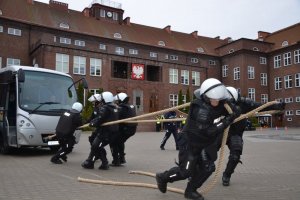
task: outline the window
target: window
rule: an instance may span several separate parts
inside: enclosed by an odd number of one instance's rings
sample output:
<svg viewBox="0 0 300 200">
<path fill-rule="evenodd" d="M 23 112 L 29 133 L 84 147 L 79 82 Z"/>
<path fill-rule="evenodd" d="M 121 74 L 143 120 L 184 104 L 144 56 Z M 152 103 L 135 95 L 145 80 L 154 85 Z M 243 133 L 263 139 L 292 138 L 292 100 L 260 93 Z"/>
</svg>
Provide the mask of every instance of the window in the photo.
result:
<svg viewBox="0 0 300 200">
<path fill-rule="evenodd" d="M 169 83 L 178 84 L 178 69 L 176 69 L 170 68 L 169 71 Z"/>
<path fill-rule="evenodd" d="M 300 49 L 296 50 L 294 52 L 294 62 L 295 64 L 299 64 L 300 62 Z"/>
<path fill-rule="evenodd" d="M 101 76 L 102 68 L 101 70 L 102 66 L 102 61 L 101 59 L 91 58 L 90 59 L 90 75 L 93 76 Z"/>
<path fill-rule="evenodd" d="M 84 57 L 78 56 L 74 56 L 73 59 L 74 59 L 73 62 L 74 62 L 73 69 L 73 74 L 77 74 L 84 75 L 86 74 L 86 58 Z"/>
<path fill-rule="evenodd" d="M 59 71 L 65 73 L 69 73 L 69 55 L 56 53 L 56 71 Z"/>
<path fill-rule="evenodd" d="M 276 55 L 278 56 L 274 56 L 274 68 L 278 68 L 281 67 L 281 55 Z"/>
<path fill-rule="evenodd" d="M 85 45 L 85 41 L 77 40 L 76 39 L 74 43 L 77 47 L 78 46 L 84 47 Z"/>
<path fill-rule="evenodd" d="M 254 101 L 255 101 L 255 88 L 248 88 L 248 97 Z"/>
<path fill-rule="evenodd" d="M 228 53 L 233 53 L 235 50 L 234 49 L 230 49 Z"/>
<path fill-rule="evenodd" d="M 191 63 L 198 63 L 199 62 L 198 58 L 191 58 Z"/>
<path fill-rule="evenodd" d="M 261 103 L 263 104 L 268 102 L 268 94 L 261 94 Z"/>
<path fill-rule="evenodd" d="M 100 17 L 104 18 L 105 16 L 105 10 L 101 9 L 100 10 Z"/>
<path fill-rule="evenodd" d="M 71 44 L 71 39 L 68 38 L 60 37 L 60 43 L 67 44 Z"/>
<path fill-rule="evenodd" d="M 228 65 L 223 65 L 222 68 L 222 77 L 228 77 Z"/>
<path fill-rule="evenodd" d="M 235 67 L 234 70 L 234 80 L 239 80 L 240 78 L 240 67 Z"/>
<path fill-rule="evenodd" d="M 267 86 L 267 73 L 261 73 L 261 86 Z"/>
<path fill-rule="evenodd" d="M 66 23 L 63 22 L 59 24 L 59 27 L 65 29 L 69 29 L 69 25 Z"/>
<path fill-rule="evenodd" d="M 212 60 L 209 60 L 209 65 L 216 65 L 216 61 Z"/>
<path fill-rule="evenodd" d="M 286 66 L 291 65 L 292 61 L 291 60 L 291 52 L 287 52 L 289 53 L 286 53 L 283 55 L 284 59 L 284 66 Z"/>
<path fill-rule="evenodd" d="M 7 59 L 7 65 L 6 66 L 16 65 L 20 65 L 20 59 L 8 58 Z"/>
<path fill-rule="evenodd" d="M 274 78 L 275 84 L 275 90 L 281 90 L 282 88 L 282 81 L 281 77 L 276 77 Z"/>
<path fill-rule="evenodd" d="M 174 55 L 170 55 L 170 60 L 178 60 L 178 56 Z"/>
<path fill-rule="evenodd" d="M 285 103 L 292 103 L 293 102 L 293 98 L 291 97 L 287 97 L 289 98 L 285 98 Z"/>
<path fill-rule="evenodd" d="M 169 55 L 167 53 L 165 56 L 166 61 L 167 60 L 169 59 Z"/>
<path fill-rule="evenodd" d="M 300 73 L 296 73 L 298 74 L 295 74 L 295 87 L 300 87 Z"/>
<path fill-rule="evenodd" d="M 165 46 L 165 42 L 163 41 L 158 41 L 158 45 L 161 46 Z"/>
<path fill-rule="evenodd" d="M 283 102 L 283 99 L 281 98 L 277 99 L 274 99 L 278 102 Z"/>
<path fill-rule="evenodd" d="M 170 107 L 174 107 L 178 105 L 178 95 L 176 94 L 169 94 L 169 105 Z"/>
<path fill-rule="evenodd" d="M 185 85 L 189 85 L 189 71 L 187 70 L 181 70 L 181 84 Z"/>
<path fill-rule="evenodd" d="M 3 32 L 3 26 L 0 26 L 0 32 Z"/>
<path fill-rule="evenodd" d="M 8 28 L 8 34 L 17 36 L 21 36 L 21 30 L 19 29 L 12 28 Z"/>
<path fill-rule="evenodd" d="M 138 55 L 138 50 L 134 49 L 129 49 L 129 54 L 134 55 Z"/>
<path fill-rule="evenodd" d="M 287 118 L 287 122 L 288 120 L 289 122 L 294 120 L 291 119 L 293 118 Z"/>
<path fill-rule="evenodd" d="M 114 12 L 113 13 L 113 20 L 117 21 L 118 19 L 118 13 Z"/>
<path fill-rule="evenodd" d="M 121 39 L 122 37 L 120 33 L 114 33 L 114 38 Z"/>
<path fill-rule="evenodd" d="M 266 57 L 260 57 L 260 64 L 267 64 L 267 60 Z"/>
<path fill-rule="evenodd" d="M 288 76 L 284 76 L 285 88 L 285 89 L 292 88 L 292 75 L 286 75 Z"/>
<path fill-rule="evenodd" d="M 296 110 L 296 115 L 300 115 L 300 110 Z"/>
<path fill-rule="evenodd" d="M 155 58 L 157 58 L 158 54 L 155 52 L 150 52 L 150 57 Z"/>
<path fill-rule="evenodd" d="M 115 53 L 120 55 L 124 55 L 124 48 L 120 47 L 116 47 L 115 49 Z"/>
<path fill-rule="evenodd" d="M 253 51 L 259 51 L 259 48 L 257 47 L 253 47 Z"/>
<path fill-rule="evenodd" d="M 192 71 L 192 85 L 195 86 L 200 86 L 200 72 Z"/>
<path fill-rule="evenodd" d="M 106 45 L 104 44 L 99 44 L 99 49 L 102 50 L 106 50 Z"/>
<path fill-rule="evenodd" d="M 100 92 L 100 90 L 98 89 L 90 89 L 90 91 L 89 89 L 90 93 L 94 95 L 95 94 L 99 94 Z"/>
<path fill-rule="evenodd" d="M 295 98 L 295 102 L 300 102 L 300 96 L 296 97 Z"/>
<path fill-rule="evenodd" d="M 248 66 L 248 79 L 254 79 L 254 75 L 255 75 L 254 71 L 254 67 L 252 66 Z"/>
<path fill-rule="evenodd" d="M 283 41 L 282 43 L 282 47 L 288 46 L 288 41 Z"/>
<path fill-rule="evenodd" d="M 292 116 L 293 114 L 293 110 L 286 110 L 285 115 L 288 116 Z"/>
<path fill-rule="evenodd" d="M 0 57 L 0 70 L 2 67 L 2 57 Z"/>
</svg>

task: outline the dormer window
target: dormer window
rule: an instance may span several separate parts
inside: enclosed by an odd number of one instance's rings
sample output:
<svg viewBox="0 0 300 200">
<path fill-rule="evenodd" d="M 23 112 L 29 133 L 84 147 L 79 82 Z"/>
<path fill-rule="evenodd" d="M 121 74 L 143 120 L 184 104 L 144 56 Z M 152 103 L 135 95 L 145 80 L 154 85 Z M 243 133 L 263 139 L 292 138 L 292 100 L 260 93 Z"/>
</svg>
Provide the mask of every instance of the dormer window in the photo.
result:
<svg viewBox="0 0 300 200">
<path fill-rule="evenodd" d="M 165 42 L 163 41 L 158 41 L 158 45 L 161 46 L 165 46 Z"/>
<path fill-rule="evenodd" d="M 282 47 L 288 46 L 288 41 L 283 41 L 282 43 Z"/>
<path fill-rule="evenodd" d="M 116 38 L 121 39 L 122 37 L 120 33 L 114 33 L 114 38 Z"/>
<path fill-rule="evenodd" d="M 59 25 L 59 27 L 65 29 L 69 29 L 69 25 L 67 23 L 61 22 Z"/>
<path fill-rule="evenodd" d="M 197 50 L 197 52 L 202 53 L 204 52 L 204 49 L 202 47 L 198 47 Z"/>
<path fill-rule="evenodd" d="M 253 47 L 253 51 L 259 51 L 259 48 L 257 47 Z"/>
</svg>

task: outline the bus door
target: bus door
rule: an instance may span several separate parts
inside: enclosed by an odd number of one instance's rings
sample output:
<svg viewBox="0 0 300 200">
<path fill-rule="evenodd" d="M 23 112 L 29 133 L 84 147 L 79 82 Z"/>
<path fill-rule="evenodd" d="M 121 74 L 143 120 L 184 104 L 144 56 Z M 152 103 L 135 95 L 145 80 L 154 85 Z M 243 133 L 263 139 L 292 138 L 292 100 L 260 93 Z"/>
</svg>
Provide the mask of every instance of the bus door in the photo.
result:
<svg viewBox="0 0 300 200">
<path fill-rule="evenodd" d="M 8 140 L 9 146 L 17 146 L 17 136 L 16 121 L 17 105 L 16 88 L 16 84 L 14 83 L 10 83 L 9 85 L 7 97 L 7 113 L 8 129 L 9 131 L 8 136 Z"/>
</svg>

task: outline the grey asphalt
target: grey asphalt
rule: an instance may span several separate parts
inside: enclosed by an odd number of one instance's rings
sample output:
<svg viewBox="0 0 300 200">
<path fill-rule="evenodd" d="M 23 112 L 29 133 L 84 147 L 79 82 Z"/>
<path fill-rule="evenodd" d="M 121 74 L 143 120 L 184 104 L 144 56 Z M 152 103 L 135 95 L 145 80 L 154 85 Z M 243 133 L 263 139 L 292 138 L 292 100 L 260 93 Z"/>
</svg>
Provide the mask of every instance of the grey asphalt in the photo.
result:
<svg viewBox="0 0 300 200">
<path fill-rule="evenodd" d="M 113 200 L 119 199 L 124 200 L 165 200 L 184 199 L 183 195 L 170 192 L 163 194 L 156 189 L 122 186 L 103 185 L 79 182 L 78 177 L 91 179 L 133 182 L 141 182 L 155 184 L 155 179 L 151 177 L 129 174 L 130 169 L 151 172 L 158 172 L 166 170 L 175 165 L 174 161 L 178 157 L 172 136 L 167 142 L 165 151 L 160 150 L 159 146 L 164 134 L 163 132 L 139 132 L 127 142 L 126 151 L 127 163 L 121 167 L 111 167 L 107 172 L 96 168 L 101 164 L 97 161 L 94 170 L 83 169 L 80 164 L 87 158 L 89 152 L 88 133 L 83 134 L 79 143 L 75 147 L 73 152 L 69 155 L 68 162 L 58 166 L 49 162 L 52 154 L 48 149 L 24 149 L 15 151 L 10 155 L 0 155 L 0 200 L 48 200 L 52 199 L 75 200 L 94 200 L 98 199 Z M 231 200 L 243 199 L 248 200 L 300 200 L 300 129 L 265 129 L 256 131 L 246 131 L 244 138 L 244 152 L 242 156 L 242 163 L 237 168 L 231 180 L 231 184 L 228 188 L 221 185 L 221 177 L 218 178 L 217 185 L 204 195 L 205 199 L 210 200 L 216 199 Z M 168 186 L 184 189 L 186 184 L 186 180 L 170 184 Z M 225 158 L 225 164 L 227 161 L 228 152 L 226 147 Z M 111 162 L 111 155 L 108 150 L 108 157 Z M 211 182 L 210 178 L 207 183 Z"/>
</svg>

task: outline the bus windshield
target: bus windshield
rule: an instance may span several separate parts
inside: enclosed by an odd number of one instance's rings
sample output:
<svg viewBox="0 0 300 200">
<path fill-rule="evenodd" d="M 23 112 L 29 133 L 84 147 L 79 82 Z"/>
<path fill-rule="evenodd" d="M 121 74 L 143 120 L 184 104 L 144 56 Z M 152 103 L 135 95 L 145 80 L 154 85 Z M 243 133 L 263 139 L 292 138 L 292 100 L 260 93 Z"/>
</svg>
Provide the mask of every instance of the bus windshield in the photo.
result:
<svg viewBox="0 0 300 200">
<path fill-rule="evenodd" d="M 68 92 L 68 88 L 73 84 L 73 80 L 70 77 L 61 75 L 59 74 L 35 71 L 25 71 L 25 81 L 19 84 L 19 107 L 24 110 L 30 113 L 43 113 L 47 112 L 57 113 L 61 113 L 62 111 L 71 109 L 72 104 L 77 101 L 77 96 L 74 85 L 70 88 L 70 92 Z"/>
</svg>

